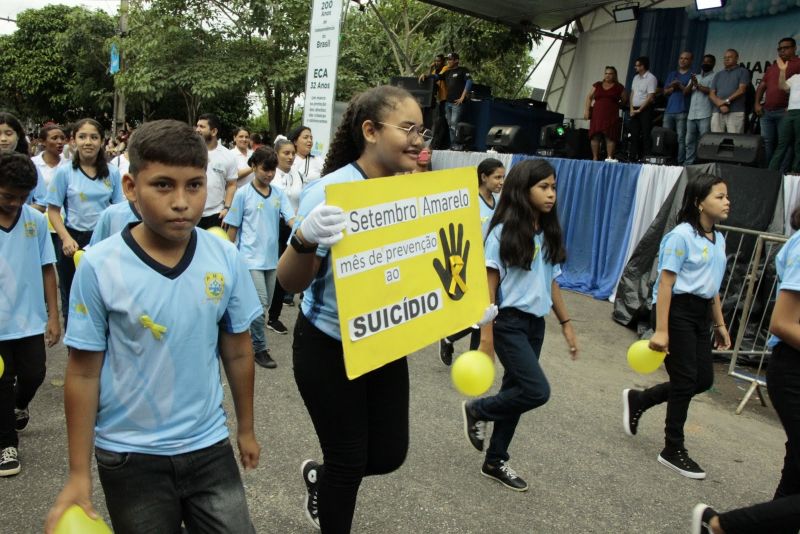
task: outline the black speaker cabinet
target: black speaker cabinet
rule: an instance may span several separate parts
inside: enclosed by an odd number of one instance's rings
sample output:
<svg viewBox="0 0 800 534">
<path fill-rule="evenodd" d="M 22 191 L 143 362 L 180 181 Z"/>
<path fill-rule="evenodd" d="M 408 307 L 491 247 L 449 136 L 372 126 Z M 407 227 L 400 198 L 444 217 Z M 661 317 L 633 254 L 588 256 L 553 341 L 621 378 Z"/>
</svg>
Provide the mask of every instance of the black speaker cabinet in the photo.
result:
<svg viewBox="0 0 800 534">
<path fill-rule="evenodd" d="M 500 153 L 532 153 L 534 147 L 530 136 L 526 136 L 520 126 L 514 125 L 497 125 L 490 128 L 487 134 L 486 141 L 487 147 L 491 148 Z"/>
<path fill-rule="evenodd" d="M 414 77 L 405 77 L 395 76 L 390 79 L 390 85 L 402 88 L 411 93 L 414 98 L 422 108 L 433 107 L 434 83 L 434 79 L 431 77 L 426 78 L 423 82 L 419 82 L 418 78 Z"/>
<path fill-rule="evenodd" d="M 762 158 L 763 144 L 761 136 L 748 134 L 714 133 L 706 133 L 699 141 L 697 152 L 697 160 L 711 162 L 721 162 L 757 166 Z"/>
<path fill-rule="evenodd" d="M 677 161 L 678 142 L 677 133 L 673 130 L 661 127 L 653 127 L 651 131 L 651 146 L 650 155 L 666 158 L 666 161 L 671 162 Z"/>
</svg>

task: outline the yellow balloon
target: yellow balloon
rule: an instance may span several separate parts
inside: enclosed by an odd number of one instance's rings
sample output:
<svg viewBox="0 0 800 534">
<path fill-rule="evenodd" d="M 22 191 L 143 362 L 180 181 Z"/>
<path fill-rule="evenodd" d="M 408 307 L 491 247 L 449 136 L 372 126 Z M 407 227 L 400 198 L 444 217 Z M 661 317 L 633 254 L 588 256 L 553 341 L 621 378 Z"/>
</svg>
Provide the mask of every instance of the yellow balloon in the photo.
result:
<svg viewBox="0 0 800 534">
<path fill-rule="evenodd" d="M 77 269 L 80 262 L 84 253 L 84 250 L 78 249 L 73 255 L 73 259 L 76 270 Z"/>
<path fill-rule="evenodd" d="M 2 377 L 4 372 L 4 361 L 1 355 L 0 358 L 0 377 Z"/>
<path fill-rule="evenodd" d="M 643 374 L 650 374 L 657 370 L 665 359 L 666 353 L 653 350 L 649 348 L 649 340 L 640 340 L 633 343 L 629 348 L 627 354 L 627 359 L 631 368 L 638 373 Z"/>
<path fill-rule="evenodd" d="M 220 238 L 226 241 L 230 241 L 227 233 L 222 227 L 216 226 L 208 229 L 207 231 Z"/>
<path fill-rule="evenodd" d="M 111 530 L 102 519 L 98 518 L 93 520 L 87 516 L 83 509 L 76 505 L 72 505 L 67 509 L 59 520 L 55 527 L 54 534 L 112 534 Z"/>
<path fill-rule="evenodd" d="M 478 396 L 483 394 L 490 388 L 494 381 L 495 370 L 493 362 L 489 356 L 482 352 L 476 350 L 466 352 L 458 357 L 453 363 L 451 369 L 451 378 L 456 389 L 461 393 L 468 396 Z"/>
</svg>

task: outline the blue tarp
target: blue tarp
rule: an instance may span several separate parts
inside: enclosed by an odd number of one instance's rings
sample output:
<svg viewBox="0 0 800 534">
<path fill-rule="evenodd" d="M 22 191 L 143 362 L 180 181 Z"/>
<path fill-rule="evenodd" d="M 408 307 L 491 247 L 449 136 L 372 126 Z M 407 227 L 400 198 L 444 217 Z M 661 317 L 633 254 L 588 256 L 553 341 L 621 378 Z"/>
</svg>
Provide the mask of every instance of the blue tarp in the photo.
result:
<svg viewBox="0 0 800 534">
<path fill-rule="evenodd" d="M 562 267 L 563 273 L 559 280 L 560 287 L 591 295 L 598 299 L 607 299 L 613 292 L 624 267 L 623 262 L 630 234 L 636 194 L 637 179 L 641 170 L 641 164 L 608 164 L 601 162 L 547 158 L 556 170 L 558 211 L 568 257 L 566 263 Z M 514 155 L 512 166 L 518 162 L 529 158 L 523 155 Z"/>
</svg>

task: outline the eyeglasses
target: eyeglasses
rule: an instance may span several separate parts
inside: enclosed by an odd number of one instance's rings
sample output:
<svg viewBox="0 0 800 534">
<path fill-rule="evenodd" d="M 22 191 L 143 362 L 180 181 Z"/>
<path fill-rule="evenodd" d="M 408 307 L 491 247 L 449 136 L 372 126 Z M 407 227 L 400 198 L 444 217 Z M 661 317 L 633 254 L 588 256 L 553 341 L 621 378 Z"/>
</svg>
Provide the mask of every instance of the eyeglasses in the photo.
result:
<svg viewBox="0 0 800 534">
<path fill-rule="evenodd" d="M 381 122 L 377 123 L 383 125 L 393 127 L 406 132 L 409 142 L 413 141 L 416 137 L 420 137 L 423 141 L 423 143 L 427 144 L 431 142 L 433 138 L 433 133 L 429 130 L 420 125 L 412 125 L 408 127 L 404 127 L 392 124 Z"/>
</svg>

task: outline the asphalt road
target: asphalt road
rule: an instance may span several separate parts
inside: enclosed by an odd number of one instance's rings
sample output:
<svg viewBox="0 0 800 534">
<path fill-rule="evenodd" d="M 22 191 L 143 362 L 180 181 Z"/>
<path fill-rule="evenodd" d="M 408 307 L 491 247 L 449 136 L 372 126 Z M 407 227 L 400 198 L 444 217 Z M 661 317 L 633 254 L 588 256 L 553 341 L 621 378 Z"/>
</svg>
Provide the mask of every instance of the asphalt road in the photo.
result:
<svg viewBox="0 0 800 534">
<path fill-rule="evenodd" d="M 621 389 L 652 385 L 667 378 L 663 369 L 643 378 L 626 367 L 625 351 L 636 335 L 610 320 L 611 304 L 580 295 L 565 293 L 581 346 L 580 360 L 571 362 L 556 319 L 550 316 L 541 360 L 552 386 L 551 402 L 523 416 L 511 447 L 511 465 L 531 484 L 528 493 L 515 493 L 479 475 L 482 457 L 468 445 L 463 434 L 459 410 L 462 397 L 450 386 L 449 370 L 440 363 L 434 345 L 410 356 L 411 390 L 411 444 L 406 464 L 393 474 L 366 479 L 362 485 L 353 526 L 354 533 L 671 533 L 688 532 L 691 508 L 700 501 L 724 510 L 770 499 L 782 466 L 784 434 L 771 408 L 764 408 L 753 400 L 741 416 L 733 414 L 744 387 L 718 369 L 715 389 L 694 399 L 686 426 L 687 448 L 708 473 L 706 481 L 683 479 L 655 461 L 663 442 L 664 405 L 653 409 L 644 416 L 635 439 L 625 436 L 621 423 Z M 293 379 L 290 354 L 291 336 L 268 335 L 278 369 L 256 369 L 256 428 L 263 450 L 259 468 L 244 474 L 252 519 L 259 533 L 313 533 L 302 512 L 303 486 L 298 467 L 304 458 L 321 458 L 317 440 Z M 61 384 L 67 353 L 61 344 L 48 352 L 48 377 L 31 405 L 32 419 L 20 442 L 21 474 L 0 481 L 0 531 L 7 534 L 41 532 L 44 518 L 67 475 L 66 441 Z M 95 479 L 94 501 L 101 514 L 106 514 L 100 485 Z M 284 308 L 283 321 L 293 326 L 297 308 Z M 466 351 L 466 339 L 456 346 Z"/>
</svg>

